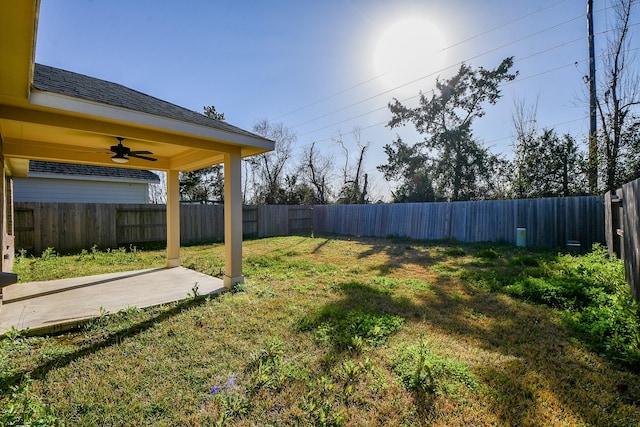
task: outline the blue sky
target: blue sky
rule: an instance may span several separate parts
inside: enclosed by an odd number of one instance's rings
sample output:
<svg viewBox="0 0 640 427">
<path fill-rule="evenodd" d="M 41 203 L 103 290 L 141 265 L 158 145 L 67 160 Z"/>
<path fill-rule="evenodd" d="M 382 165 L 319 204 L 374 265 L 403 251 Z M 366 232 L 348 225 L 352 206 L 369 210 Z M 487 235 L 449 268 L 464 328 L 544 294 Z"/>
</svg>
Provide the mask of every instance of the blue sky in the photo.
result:
<svg viewBox="0 0 640 427">
<path fill-rule="evenodd" d="M 196 0 L 181 1 L 155 0 L 42 0 L 36 54 L 37 62 L 113 81 L 199 112 L 206 105 L 215 105 L 229 123 L 248 129 L 261 118 L 283 123 L 297 133 L 295 156 L 314 141 L 327 153 L 335 153 L 338 167 L 343 160 L 333 140 L 340 132 L 345 142 L 356 151 L 352 130 L 359 127 L 361 141 L 371 143 L 365 166 L 372 179 L 374 196 L 388 197 L 389 185 L 374 168 L 387 160 L 381 147 L 393 140 L 397 131 L 384 127 L 390 116 L 386 105 L 394 96 L 412 105 L 419 90 L 430 91 L 437 76 L 451 78 L 462 60 L 472 66 L 495 67 L 507 56 L 514 56 L 518 79 L 502 88 L 503 98 L 474 125 L 475 134 L 496 152 L 511 157 L 513 102 L 538 103 L 538 122 L 541 127 L 555 127 L 559 133 L 570 132 L 581 141 L 589 128 L 586 88 L 583 78 L 587 71 L 586 0 L 416 0 L 232 1 Z M 376 67 L 374 57 L 382 36 L 397 23 L 411 33 L 402 44 L 419 61 L 403 63 L 399 76 Z M 608 0 L 594 0 L 597 51 L 604 47 L 606 22 L 609 17 Z M 409 128 L 400 131 L 405 141 L 417 140 Z M 428 34 L 415 34 L 417 27 L 431 29 Z M 383 60 L 396 52 L 379 52 Z"/>
</svg>

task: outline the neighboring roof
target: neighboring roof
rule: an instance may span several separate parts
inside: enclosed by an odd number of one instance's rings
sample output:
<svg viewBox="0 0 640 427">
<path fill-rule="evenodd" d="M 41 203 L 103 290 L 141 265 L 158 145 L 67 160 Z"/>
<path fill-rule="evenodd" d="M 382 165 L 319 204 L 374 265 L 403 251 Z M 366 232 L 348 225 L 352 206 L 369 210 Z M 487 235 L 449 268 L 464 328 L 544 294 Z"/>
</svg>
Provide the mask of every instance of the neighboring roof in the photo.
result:
<svg viewBox="0 0 640 427">
<path fill-rule="evenodd" d="M 33 82 L 33 87 L 38 90 L 86 100 L 108 105 L 187 122 L 244 135 L 262 138 L 263 137 L 226 123 L 151 96 L 115 83 L 41 64 L 35 64 Z"/>
<path fill-rule="evenodd" d="M 41 177 L 54 175 L 83 177 L 116 179 L 122 181 L 142 181 L 160 183 L 160 178 L 156 174 L 150 171 L 133 169 L 98 166 L 40 161 L 33 160 L 29 162 L 29 172 L 28 176 L 37 176 Z"/>
</svg>

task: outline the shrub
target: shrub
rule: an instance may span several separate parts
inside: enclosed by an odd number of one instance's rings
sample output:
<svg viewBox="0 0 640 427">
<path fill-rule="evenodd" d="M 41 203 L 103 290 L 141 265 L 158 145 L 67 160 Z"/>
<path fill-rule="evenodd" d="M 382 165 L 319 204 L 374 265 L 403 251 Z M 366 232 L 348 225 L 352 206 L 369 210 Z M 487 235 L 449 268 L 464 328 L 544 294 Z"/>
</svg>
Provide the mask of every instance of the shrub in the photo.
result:
<svg viewBox="0 0 640 427">
<path fill-rule="evenodd" d="M 479 258 L 492 259 L 496 259 L 498 258 L 502 255 L 497 251 L 494 249 L 491 248 L 487 249 L 481 250 L 475 255 Z"/>
<path fill-rule="evenodd" d="M 606 247 L 596 244 L 590 253 L 583 255 L 561 255 L 543 264 L 534 262 L 529 256 L 514 257 L 507 263 L 510 268 L 507 273 L 497 274 L 495 270 L 476 270 L 466 272 L 460 276 L 477 286 L 503 292 L 525 300 L 565 310 L 564 319 L 582 338 L 585 342 L 597 351 L 604 353 L 621 362 L 634 365 L 640 364 L 640 309 L 637 302 L 633 300 L 624 275 L 624 266 L 622 261 L 609 257 Z M 524 266 L 519 272 L 512 269 Z"/>
</svg>

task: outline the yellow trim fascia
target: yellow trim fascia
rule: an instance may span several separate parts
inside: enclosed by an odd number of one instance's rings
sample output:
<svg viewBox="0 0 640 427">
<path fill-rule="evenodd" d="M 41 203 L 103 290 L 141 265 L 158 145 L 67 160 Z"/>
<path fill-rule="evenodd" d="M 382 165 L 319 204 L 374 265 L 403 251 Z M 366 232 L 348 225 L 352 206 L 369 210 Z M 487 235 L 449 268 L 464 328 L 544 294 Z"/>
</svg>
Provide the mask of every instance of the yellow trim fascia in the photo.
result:
<svg viewBox="0 0 640 427">
<path fill-rule="evenodd" d="M 31 104 L 69 112 L 81 114 L 130 124 L 189 135 L 197 137 L 222 141 L 231 145 L 237 145 L 254 147 L 266 150 L 273 150 L 274 146 L 273 142 L 260 138 L 246 135 L 163 117 L 119 107 L 112 106 L 52 93 L 33 90 L 30 99 Z"/>
</svg>

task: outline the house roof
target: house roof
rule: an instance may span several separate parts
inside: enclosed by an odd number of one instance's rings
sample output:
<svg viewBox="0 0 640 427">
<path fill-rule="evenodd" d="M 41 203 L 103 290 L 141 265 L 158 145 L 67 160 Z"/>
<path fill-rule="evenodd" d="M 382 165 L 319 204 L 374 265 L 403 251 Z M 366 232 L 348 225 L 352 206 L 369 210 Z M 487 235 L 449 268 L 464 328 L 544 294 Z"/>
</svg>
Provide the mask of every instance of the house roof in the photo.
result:
<svg viewBox="0 0 640 427">
<path fill-rule="evenodd" d="M 38 90 L 54 93 L 145 113 L 178 120 L 244 135 L 261 138 L 263 137 L 229 124 L 223 121 L 214 119 L 199 113 L 115 83 L 73 72 L 41 64 L 35 64 L 32 87 Z"/>
<path fill-rule="evenodd" d="M 108 147 L 114 145 L 116 136 L 125 138 L 131 150 L 152 152 L 156 161 L 152 163 L 133 157 L 129 162 L 118 166 L 124 168 L 184 172 L 196 170 L 224 162 L 238 155 L 245 158 L 273 150 L 275 143 L 269 139 L 218 120 L 115 83 L 44 65 L 34 64 L 37 25 L 40 0 L 0 0 L 0 27 L 12 37 L 0 37 L 0 128 L 6 169 L 11 176 L 27 177 L 30 160 L 83 164 L 108 167 L 113 166 L 111 158 L 95 151 L 96 147 Z"/>
<path fill-rule="evenodd" d="M 79 177 L 115 179 L 121 181 L 141 181 L 159 183 L 160 179 L 156 174 L 150 171 L 143 170 L 98 166 L 52 162 L 40 161 L 29 161 L 29 172 L 28 176 L 32 177 L 39 176 L 37 177 L 70 176 Z"/>
</svg>

